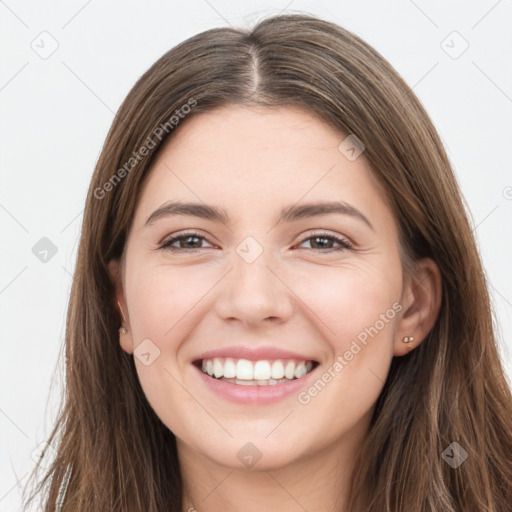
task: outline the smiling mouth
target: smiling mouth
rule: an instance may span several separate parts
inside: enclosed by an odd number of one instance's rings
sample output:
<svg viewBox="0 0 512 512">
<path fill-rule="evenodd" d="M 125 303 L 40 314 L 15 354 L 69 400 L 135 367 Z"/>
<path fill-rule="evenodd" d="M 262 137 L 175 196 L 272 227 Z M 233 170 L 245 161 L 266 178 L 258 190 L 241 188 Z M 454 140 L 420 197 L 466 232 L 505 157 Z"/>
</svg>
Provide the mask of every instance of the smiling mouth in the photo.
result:
<svg viewBox="0 0 512 512">
<path fill-rule="evenodd" d="M 234 384 L 250 386 L 261 386 L 276 385 L 285 383 L 300 379 L 317 367 L 319 363 L 315 361 L 309 361 L 294 359 L 286 359 L 264 360 L 253 361 L 246 359 L 216 357 L 209 359 L 203 359 L 195 361 L 194 365 L 211 378 Z"/>
</svg>

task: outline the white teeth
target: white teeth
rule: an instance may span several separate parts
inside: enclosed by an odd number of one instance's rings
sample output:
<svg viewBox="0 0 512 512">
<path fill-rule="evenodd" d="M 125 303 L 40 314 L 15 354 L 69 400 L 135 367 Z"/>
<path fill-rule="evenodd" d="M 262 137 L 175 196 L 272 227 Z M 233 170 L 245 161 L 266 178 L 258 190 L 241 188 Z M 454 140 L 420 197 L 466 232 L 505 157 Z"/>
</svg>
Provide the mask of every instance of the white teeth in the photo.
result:
<svg viewBox="0 0 512 512">
<path fill-rule="evenodd" d="M 236 364 L 234 359 L 232 358 L 226 358 L 224 364 L 224 369 L 223 376 L 227 378 L 235 378 L 236 376 Z"/>
<path fill-rule="evenodd" d="M 239 380 L 253 380 L 254 374 L 254 368 L 252 363 L 248 360 L 243 359 L 239 359 L 236 366 L 236 378 Z"/>
<path fill-rule="evenodd" d="M 270 363 L 267 361 L 257 361 L 255 365 L 254 366 L 254 374 L 253 378 L 256 380 L 268 380 L 271 376 L 271 370 Z"/>
<path fill-rule="evenodd" d="M 274 385 L 279 383 L 301 378 L 313 369 L 313 361 L 287 360 L 266 360 L 252 361 L 245 359 L 241 359 L 216 357 L 212 359 L 202 359 L 201 366 L 202 371 L 212 377 L 219 379 L 228 380 L 235 383 L 241 383 L 251 385 Z"/>
<path fill-rule="evenodd" d="M 284 368 L 283 363 L 279 360 L 277 360 L 273 362 L 271 370 L 271 375 L 272 379 L 282 379 L 284 376 Z"/>
<path fill-rule="evenodd" d="M 221 376 L 220 380 L 231 383 L 247 386 L 254 386 L 258 385 L 261 386 L 274 385 L 291 381 L 288 379 L 283 379 L 277 380 L 273 379 L 263 380 L 253 380 L 249 381 L 234 379 L 227 379 Z"/>
<path fill-rule="evenodd" d="M 223 370 L 224 370 L 222 362 L 219 358 L 214 358 L 213 366 L 214 368 L 214 376 L 217 378 L 223 376 Z"/>
<path fill-rule="evenodd" d="M 285 377 L 288 379 L 293 379 L 294 375 L 295 367 L 295 365 L 293 361 L 289 361 L 286 365 L 285 370 Z"/>
<path fill-rule="evenodd" d="M 298 364 L 295 369 L 294 376 L 297 378 L 299 378 L 303 376 L 307 373 L 306 364 L 303 362 L 302 362 Z"/>
<path fill-rule="evenodd" d="M 235 383 L 239 385 L 245 385 L 247 386 L 256 385 L 256 382 L 252 381 L 247 381 L 235 379 Z"/>
</svg>

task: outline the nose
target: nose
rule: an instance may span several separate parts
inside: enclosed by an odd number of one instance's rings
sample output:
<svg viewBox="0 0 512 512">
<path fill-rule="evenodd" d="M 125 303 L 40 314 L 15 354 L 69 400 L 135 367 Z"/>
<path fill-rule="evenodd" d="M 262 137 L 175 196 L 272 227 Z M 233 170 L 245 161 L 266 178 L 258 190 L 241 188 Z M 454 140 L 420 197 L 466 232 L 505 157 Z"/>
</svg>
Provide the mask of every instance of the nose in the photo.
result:
<svg viewBox="0 0 512 512">
<path fill-rule="evenodd" d="M 237 321 L 245 326 L 252 327 L 269 324 L 269 322 L 280 323 L 287 321 L 292 314 L 293 308 L 292 300 L 293 292 L 287 287 L 284 279 L 276 268 L 275 260 L 269 256 L 270 251 L 266 250 L 254 261 L 249 263 L 235 253 L 233 267 L 226 275 L 220 288 L 216 303 L 217 314 L 224 320 L 232 322 Z"/>
</svg>

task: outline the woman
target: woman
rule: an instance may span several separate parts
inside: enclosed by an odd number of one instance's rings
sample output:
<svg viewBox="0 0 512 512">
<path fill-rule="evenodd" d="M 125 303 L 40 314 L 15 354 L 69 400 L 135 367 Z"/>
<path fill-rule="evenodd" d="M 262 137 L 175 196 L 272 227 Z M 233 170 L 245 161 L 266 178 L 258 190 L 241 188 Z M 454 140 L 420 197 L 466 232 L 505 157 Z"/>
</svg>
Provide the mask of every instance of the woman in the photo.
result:
<svg viewBox="0 0 512 512">
<path fill-rule="evenodd" d="M 169 51 L 140 78 L 122 105 L 108 135 L 89 188 L 66 330 L 67 388 L 64 407 L 49 441 L 57 445 L 57 456 L 45 476 L 44 511 L 172 511 L 266 510 L 502 512 L 512 509 L 512 399 L 496 347 L 487 284 L 458 186 L 435 128 L 413 92 L 377 52 L 347 30 L 311 16 L 285 15 L 263 20 L 250 31 L 223 28 L 200 33 Z"/>
</svg>

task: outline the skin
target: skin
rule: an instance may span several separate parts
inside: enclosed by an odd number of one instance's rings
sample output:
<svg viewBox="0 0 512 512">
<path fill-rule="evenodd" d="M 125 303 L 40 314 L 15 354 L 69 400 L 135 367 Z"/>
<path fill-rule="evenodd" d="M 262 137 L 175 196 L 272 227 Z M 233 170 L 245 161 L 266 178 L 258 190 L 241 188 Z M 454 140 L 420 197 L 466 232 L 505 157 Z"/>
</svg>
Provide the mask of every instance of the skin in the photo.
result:
<svg viewBox="0 0 512 512">
<path fill-rule="evenodd" d="M 345 137 L 308 112 L 298 108 L 258 109 L 230 105 L 188 118 L 161 150 L 141 193 L 122 259 L 109 264 L 128 333 L 120 336 L 120 347 L 129 354 L 147 337 L 161 353 L 148 367 L 135 357 L 137 372 L 147 399 L 164 424 L 176 435 L 185 488 L 183 511 L 194 505 L 199 512 L 242 510 L 343 511 L 350 474 L 393 357 L 406 354 L 410 349 L 401 338 L 413 335 L 416 348 L 433 327 L 441 299 L 441 278 L 435 263 L 429 259 L 420 260 L 412 277 L 403 275 L 399 251 L 397 224 L 364 154 L 350 162 L 337 148 Z M 397 302 L 402 308 L 342 369 L 307 405 L 298 402 L 296 393 L 272 405 L 239 405 L 220 398 L 207 389 L 190 363 L 203 351 L 233 345 L 274 346 L 313 356 L 320 364 L 318 378 L 349 348 L 356 336 L 374 323 Z M 335 213 L 275 225 L 283 207 L 318 200 L 343 200 L 363 212 L 375 229 L 356 218 Z M 168 200 L 202 202 L 225 209 L 232 220 L 227 224 L 190 216 L 169 216 L 143 226 L 150 214 Z M 247 236 L 252 236 L 264 251 L 249 265 L 235 250 Z M 252 468 L 246 468 L 236 455 L 247 442 L 252 442 L 263 456 Z M 181 253 L 159 248 L 160 244 L 191 229 L 205 239 L 184 239 L 173 244 Z M 340 244 L 316 238 L 324 231 L 350 241 L 354 248 L 328 252 Z"/>
</svg>

